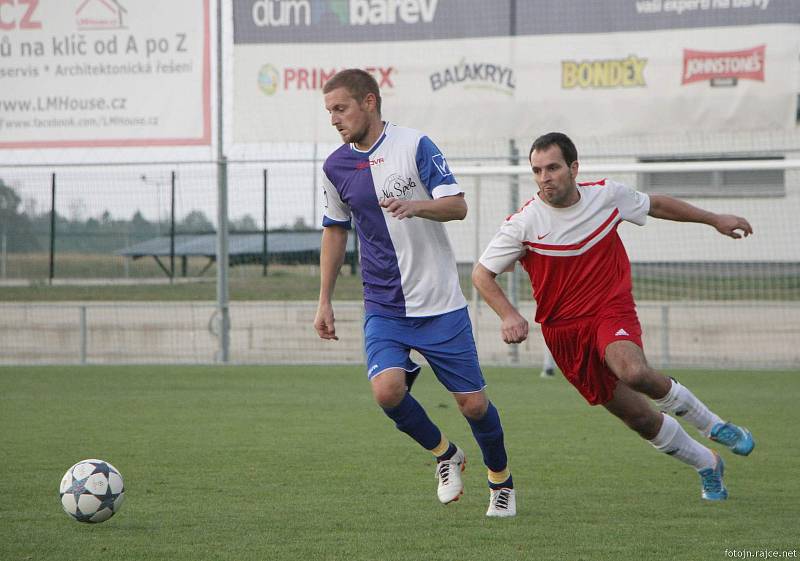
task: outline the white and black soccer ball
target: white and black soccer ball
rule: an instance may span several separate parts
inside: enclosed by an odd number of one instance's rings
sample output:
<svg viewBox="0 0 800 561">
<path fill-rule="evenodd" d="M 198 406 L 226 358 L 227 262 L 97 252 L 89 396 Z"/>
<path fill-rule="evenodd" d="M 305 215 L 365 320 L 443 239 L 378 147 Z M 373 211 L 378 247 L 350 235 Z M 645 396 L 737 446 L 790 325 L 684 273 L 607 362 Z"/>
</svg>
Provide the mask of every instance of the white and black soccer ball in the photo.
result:
<svg viewBox="0 0 800 561">
<path fill-rule="evenodd" d="M 60 496 L 62 506 L 65 512 L 79 522 L 92 523 L 102 522 L 112 517 L 120 508 L 124 499 L 124 483 L 120 472 L 109 463 L 98 459 L 88 459 L 79 462 L 69 468 L 62 479 L 60 486 Z"/>
</svg>

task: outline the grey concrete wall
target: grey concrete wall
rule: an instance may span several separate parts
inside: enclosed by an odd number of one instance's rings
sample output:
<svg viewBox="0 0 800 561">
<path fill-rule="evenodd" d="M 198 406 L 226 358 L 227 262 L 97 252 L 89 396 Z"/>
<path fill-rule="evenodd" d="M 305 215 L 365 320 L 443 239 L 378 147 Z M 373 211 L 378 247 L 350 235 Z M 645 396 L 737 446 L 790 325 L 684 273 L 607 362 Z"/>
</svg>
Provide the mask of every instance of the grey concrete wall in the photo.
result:
<svg viewBox="0 0 800 561">
<path fill-rule="evenodd" d="M 213 303 L 91 303 L 71 302 L 67 303 L 0 303 L 0 364 L 122 364 L 145 363 L 214 364 L 218 347 Z M 800 302 L 640 302 L 638 311 L 645 335 L 644 343 L 650 362 L 658 367 L 733 368 L 800 368 Z M 360 302 L 335 302 L 336 327 L 339 341 L 321 341 L 312 327 L 317 303 L 309 302 L 256 302 L 231 304 L 231 362 L 247 364 L 363 364 L 362 309 Z M 543 343 L 538 325 L 533 325 L 529 339 L 514 350 L 499 339 L 499 320 L 483 302 L 470 310 L 479 352 L 483 365 L 512 365 L 538 369 L 543 358 Z M 533 304 L 522 305 L 525 317 L 533 317 Z"/>
</svg>

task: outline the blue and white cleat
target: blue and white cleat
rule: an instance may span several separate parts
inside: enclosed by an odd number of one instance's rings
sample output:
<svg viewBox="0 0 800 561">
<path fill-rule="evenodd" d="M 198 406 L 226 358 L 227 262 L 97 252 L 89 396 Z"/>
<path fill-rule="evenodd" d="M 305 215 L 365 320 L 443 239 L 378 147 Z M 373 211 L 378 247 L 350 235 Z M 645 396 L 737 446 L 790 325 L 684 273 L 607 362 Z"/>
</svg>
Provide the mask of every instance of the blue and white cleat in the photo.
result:
<svg viewBox="0 0 800 561">
<path fill-rule="evenodd" d="M 716 459 L 716 463 L 714 468 L 706 468 L 698 472 L 701 478 L 702 488 L 702 498 L 711 501 L 719 501 L 726 500 L 728 496 L 728 492 L 723 483 L 724 465 L 724 461 L 716 452 L 712 451 Z"/>
<path fill-rule="evenodd" d="M 734 454 L 745 456 L 749 455 L 755 447 L 755 442 L 749 430 L 731 423 L 718 423 L 713 426 L 709 436 L 711 440 L 724 445 L 730 448 Z"/>
</svg>

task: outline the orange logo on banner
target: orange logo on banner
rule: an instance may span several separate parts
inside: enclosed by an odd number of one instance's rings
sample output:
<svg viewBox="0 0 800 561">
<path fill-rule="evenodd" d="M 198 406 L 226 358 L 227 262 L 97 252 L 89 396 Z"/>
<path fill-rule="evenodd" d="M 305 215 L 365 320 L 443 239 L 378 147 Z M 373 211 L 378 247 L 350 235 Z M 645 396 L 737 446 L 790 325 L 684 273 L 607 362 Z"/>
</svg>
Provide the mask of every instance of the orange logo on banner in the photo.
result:
<svg viewBox="0 0 800 561">
<path fill-rule="evenodd" d="M 719 52 L 699 51 L 684 49 L 682 84 L 686 84 L 699 81 L 723 79 L 748 79 L 760 81 L 764 81 L 765 53 L 765 44 L 750 49 L 735 51 Z"/>
</svg>

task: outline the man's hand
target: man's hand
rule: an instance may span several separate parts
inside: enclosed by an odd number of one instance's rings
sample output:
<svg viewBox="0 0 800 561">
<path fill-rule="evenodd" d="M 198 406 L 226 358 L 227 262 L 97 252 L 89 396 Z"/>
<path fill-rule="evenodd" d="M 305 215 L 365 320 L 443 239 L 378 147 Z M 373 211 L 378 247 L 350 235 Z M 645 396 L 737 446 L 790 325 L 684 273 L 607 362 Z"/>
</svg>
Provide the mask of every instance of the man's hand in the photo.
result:
<svg viewBox="0 0 800 561">
<path fill-rule="evenodd" d="M 501 328 L 501 335 L 504 342 L 508 344 L 515 344 L 520 343 L 526 340 L 529 332 L 529 323 L 517 310 L 513 310 L 513 312 L 508 314 L 502 321 Z"/>
<path fill-rule="evenodd" d="M 331 340 L 339 340 L 335 333 L 334 321 L 335 323 L 332 306 L 329 304 L 320 304 L 318 308 L 314 323 L 314 326 L 320 338 Z"/>
<path fill-rule="evenodd" d="M 418 205 L 419 201 L 398 199 L 396 198 L 386 198 L 380 201 L 380 206 L 384 208 L 395 218 L 399 220 L 406 218 L 411 218 L 418 215 Z"/>
<path fill-rule="evenodd" d="M 717 215 L 713 225 L 721 234 L 737 239 L 751 235 L 753 231 L 751 226 L 745 218 L 733 215 Z M 741 230 L 741 234 L 736 230 Z"/>
</svg>

